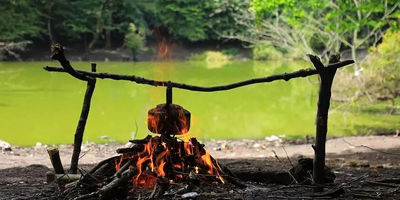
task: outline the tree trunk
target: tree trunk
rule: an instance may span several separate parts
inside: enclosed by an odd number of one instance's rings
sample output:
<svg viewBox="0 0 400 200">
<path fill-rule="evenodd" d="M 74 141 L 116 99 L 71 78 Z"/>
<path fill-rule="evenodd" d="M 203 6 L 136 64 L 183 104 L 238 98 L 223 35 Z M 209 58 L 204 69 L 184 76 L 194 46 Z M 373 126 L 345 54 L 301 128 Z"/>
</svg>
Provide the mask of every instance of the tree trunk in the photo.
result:
<svg viewBox="0 0 400 200">
<path fill-rule="evenodd" d="M 48 14 L 47 21 L 47 31 L 51 44 L 54 44 L 55 43 L 53 34 L 52 33 L 52 27 L 51 22 L 52 14 L 52 10 L 54 3 L 55 2 L 51 2 L 46 6 L 48 6 L 46 10 L 47 10 L 47 16 Z"/>
<path fill-rule="evenodd" d="M 106 29 L 105 38 L 105 49 L 111 49 L 111 32 L 110 28 L 108 28 Z M 107 22 L 108 27 L 111 27 L 112 23 L 112 14 L 110 13 L 108 17 Z"/>
<path fill-rule="evenodd" d="M 51 42 L 51 44 L 54 44 L 54 40 L 51 29 L 51 19 L 48 19 L 47 22 L 47 29 L 49 38 Z"/>
<path fill-rule="evenodd" d="M 108 0 L 104 0 L 101 5 L 99 10 L 99 14 L 97 15 L 96 22 L 96 30 L 93 34 L 92 40 L 91 41 L 88 46 L 86 54 L 87 53 L 89 53 L 92 49 L 94 45 L 97 41 L 99 37 L 101 32 L 103 29 L 103 24 L 102 19 L 105 9 L 106 5 L 108 2 Z"/>
<path fill-rule="evenodd" d="M 357 54 L 356 49 L 357 51 L 357 43 L 358 37 L 358 33 L 357 29 L 353 31 L 353 39 L 351 48 L 352 60 L 356 60 L 357 55 L 355 54 Z"/>
</svg>

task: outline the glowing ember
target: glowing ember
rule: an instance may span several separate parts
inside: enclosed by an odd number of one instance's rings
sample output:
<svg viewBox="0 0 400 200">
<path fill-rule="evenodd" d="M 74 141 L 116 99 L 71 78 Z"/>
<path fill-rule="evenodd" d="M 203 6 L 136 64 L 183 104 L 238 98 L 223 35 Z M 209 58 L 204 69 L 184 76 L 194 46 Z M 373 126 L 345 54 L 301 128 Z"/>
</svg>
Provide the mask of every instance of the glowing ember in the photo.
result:
<svg viewBox="0 0 400 200">
<path fill-rule="evenodd" d="M 208 151 L 204 149 L 202 144 L 198 143 L 196 139 L 192 138 L 186 142 L 176 138 L 168 137 L 168 138 L 156 136 L 157 137 L 148 137 L 149 139 L 147 143 L 134 145 L 144 145 L 143 151 L 137 152 L 130 152 L 122 154 L 120 160 L 115 165 L 116 171 L 120 170 L 122 165 L 130 161 L 131 165 L 137 167 L 137 173 L 133 178 L 133 182 L 135 186 L 142 186 L 148 188 L 153 188 L 158 176 L 164 177 L 175 182 L 182 181 L 192 172 L 197 174 L 201 177 L 202 174 L 205 179 L 210 179 L 211 183 L 216 181 L 224 184 L 224 180 L 221 175 L 223 173 L 217 161 L 213 158 L 211 156 Z"/>
</svg>

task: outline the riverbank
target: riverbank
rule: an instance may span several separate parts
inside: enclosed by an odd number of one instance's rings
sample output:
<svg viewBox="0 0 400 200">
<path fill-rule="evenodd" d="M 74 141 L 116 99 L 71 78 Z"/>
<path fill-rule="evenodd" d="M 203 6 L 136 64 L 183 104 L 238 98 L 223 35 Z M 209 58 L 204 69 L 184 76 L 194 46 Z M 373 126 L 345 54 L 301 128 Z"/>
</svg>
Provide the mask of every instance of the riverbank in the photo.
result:
<svg viewBox="0 0 400 200">
<path fill-rule="evenodd" d="M 312 157 L 313 153 L 311 145 L 313 139 L 291 140 L 283 140 L 277 137 L 268 137 L 263 140 L 242 139 L 240 140 L 212 140 L 204 142 L 205 148 L 209 150 L 211 155 L 218 159 L 245 159 L 268 158 L 274 158 L 276 154 L 280 158 L 292 157 L 296 158 L 301 157 Z M 346 137 L 330 139 L 327 142 L 327 154 L 331 157 L 335 157 L 335 155 L 356 155 L 364 153 L 368 153 L 384 151 L 390 151 L 394 149 L 400 149 L 400 137 L 392 136 L 355 136 L 353 137 Z M 8 148 L 2 146 L 0 156 L 0 169 L 4 169 L 14 167 L 24 167 L 35 164 L 40 164 L 50 168 L 51 164 L 46 151 L 48 145 L 39 144 L 31 147 L 9 146 Z M 87 143 L 82 145 L 82 150 L 80 164 L 85 165 L 93 165 L 105 158 L 110 157 L 116 154 L 115 150 L 129 144 L 105 144 Z M 67 168 L 72 154 L 73 145 L 58 145 L 62 162 Z M 372 165 L 378 164 L 380 160 L 372 159 L 368 161 Z M 369 158 L 359 158 L 365 161 Z"/>
<path fill-rule="evenodd" d="M 312 198 L 312 187 L 294 184 L 287 186 L 272 183 L 268 181 L 279 181 L 279 174 L 287 172 L 291 167 L 291 163 L 296 163 L 297 159 L 303 157 L 312 157 L 312 149 L 310 143 L 304 140 L 295 142 L 282 140 L 272 137 L 264 140 L 216 140 L 205 142 L 206 147 L 213 156 L 217 158 L 222 165 L 228 167 L 247 187 L 246 189 L 234 188 L 222 185 L 209 187 L 205 186 L 199 188 L 208 192 L 194 192 L 198 199 L 224 199 L 227 195 L 233 199 L 259 199 L 294 198 L 307 197 Z M 331 167 L 336 177 L 335 183 L 328 185 L 326 190 L 331 191 L 344 186 L 344 190 L 334 196 L 335 199 L 362 199 L 366 196 L 377 198 L 382 196 L 386 199 L 399 199 L 400 191 L 391 189 L 390 184 L 378 186 L 374 185 L 377 181 L 392 180 L 398 180 L 394 177 L 399 177 L 400 161 L 400 137 L 388 136 L 365 136 L 363 137 L 348 137 L 331 139 L 327 141 L 327 165 Z M 6 149 L 2 148 L 0 155 L 0 195 L 0 199 L 14 199 L 18 200 L 27 199 L 58 199 L 59 192 L 57 184 L 47 184 L 45 173 L 52 170 L 47 154 L 45 145 L 37 145 L 33 147 L 24 147 L 12 146 Z M 115 154 L 115 149 L 124 146 L 120 144 L 85 144 L 82 148 L 82 157 L 80 161 L 80 167 L 87 170 L 100 161 Z M 59 147 L 62 161 L 67 169 L 73 145 L 60 145 Z M 181 194 L 177 194 L 174 199 L 184 199 Z M 166 196 L 161 199 L 169 199 L 171 196 Z"/>
<path fill-rule="evenodd" d="M 192 55 L 196 54 L 200 54 L 206 51 L 221 51 L 234 49 L 235 54 L 231 59 L 238 60 L 248 60 L 252 58 L 251 53 L 252 49 L 242 47 L 244 46 L 237 42 L 220 43 L 205 42 L 201 43 L 196 43 L 180 44 L 172 43 L 168 44 L 168 53 L 162 57 L 159 57 L 157 52 L 158 44 L 153 43 L 149 44 L 147 50 L 139 52 L 136 57 L 137 61 L 182 61 L 189 60 Z M 94 49 L 87 53 L 80 45 L 72 44 L 73 45 L 64 44 L 64 50 L 66 55 L 70 61 L 114 61 L 133 61 L 133 56 L 130 50 L 123 47 L 107 49 Z M 21 56 L 20 57 L 21 61 L 46 61 L 50 60 L 50 52 L 49 54 L 50 44 L 37 44 L 34 46 L 29 46 L 24 52 L 20 52 Z"/>
</svg>

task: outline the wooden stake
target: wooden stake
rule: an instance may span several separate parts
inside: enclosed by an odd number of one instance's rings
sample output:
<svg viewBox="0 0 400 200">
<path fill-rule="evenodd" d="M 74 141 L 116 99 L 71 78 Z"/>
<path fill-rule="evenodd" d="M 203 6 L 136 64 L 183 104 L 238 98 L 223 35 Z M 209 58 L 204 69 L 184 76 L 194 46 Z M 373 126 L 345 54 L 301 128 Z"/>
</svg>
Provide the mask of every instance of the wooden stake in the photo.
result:
<svg viewBox="0 0 400 200">
<path fill-rule="evenodd" d="M 63 174 L 65 173 L 61 161 L 58 148 L 50 147 L 46 149 L 49 155 L 52 165 L 56 174 Z"/>
<path fill-rule="evenodd" d="M 71 160 L 71 164 L 70 173 L 75 174 L 77 173 L 78 164 L 80 152 L 81 152 L 81 148 L 83 137 L 84 132 L 89 112 L 90 108 L 91 100 L 95 87 L 96 81 L 96 79 L 90 79 L 92 80 L 87 80 L 87 86 L 86 93 L 85 93 L 83 105 L 80 117 L 74 137 L 74 147 L 72 156 Z M 96 72 L 96 64 L 92 62 L 91 68 L 92 72 Z"/>
<path fill-rule="evenodd" d="M 317 71 L 320 76 L 320 86 L 318 100 L 318 104 L 316 120 L 316 138 L 315 145 L 313 146 L 315 154 L 314 153 L 313 174 L 313 180 L 314 184 L 319 185 L 324 184 L 324 180 L 325 172 L 324 174 L 325 164 L 325 159 L 326 151 L 325 146 L 327 133 L 328 117 L 328 113 L 330 105 L 331 89 L 334 77 L 338 67 L 327 66 L 326 68 L 321 62 L 319 57 L 312 55 L 308 55 L 310 59 Z M 332 56 L 329 60 L 329 64 L 339 62 L 339 56 Z M 324 190 L 321 186 L 318 190 Z"/>
</svg>

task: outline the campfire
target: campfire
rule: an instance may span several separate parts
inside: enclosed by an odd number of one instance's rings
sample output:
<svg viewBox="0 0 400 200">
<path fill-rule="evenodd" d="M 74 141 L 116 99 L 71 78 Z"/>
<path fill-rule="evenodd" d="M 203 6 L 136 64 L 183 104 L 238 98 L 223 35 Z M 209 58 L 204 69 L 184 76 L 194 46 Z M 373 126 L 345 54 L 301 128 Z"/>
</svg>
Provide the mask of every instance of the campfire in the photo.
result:
<svg viewBox="0 0 400 200">
<path fill-rule="evenodd" d="M 120 159 L 114 166 L 117 172 L 122 168 L 137 167 L 137 173 L 133 178 L 133 182 L 135 186 L 144 186 L 149 188 L 153 188 L 156 181 L 157 177 L 163 177 L 167 179 L 171 182 L 178 182 L 184 180 L 191 173 L 205 175 L 209 181 L 216 183 L 224 183 L 224 179 L 221 175 L 223 171 L 218 163 L 209 153 L 202 144 L 199 143 L 196 138 L 191 138 L 186 142 L 174 136 L 187 134 L 190 127 L 190 112 L 184 109 L 180 106 L 172 103 L 172 89 L 167 87 L 167 103 L 159 105 L 148 112 L 148 129 L 152 132 L 160 136 L 148 136 L 142 140 L 131 140 L 132 147 L 119 149 L 116 151 L 121 154 Z"/>
<path fill-rule="evenodd" d="M 323 65 L 319 57 L 312 55 L 308 55 L 315 69 L 304 69 L 294 72 L 252 79 L 225 85 L 206 87 L 168 81 L 153 80 L 133 75 L 125 75 L 96 72 L 96 64 L 92 63 L 91 72 L 80 70 L 75 70 L 65 56 L 61 45 L 55 43 L 52 47 L 52 58 L 58 60 L 62 67 L 44 67 L 45 70 L 57 72 L 65 72 L 78 79 L 87 82 L 87 86 L 80 118 L 74 137 L 74 146 L 70 170 L 71 175 L 76 175 L 83 135 L 90 107 L 91 100 L 97 79 L 108 79 L 129 81 L 145 85 L 166 87 L 166 103 L 158 105 L 148 112 L 148 129 L 156 135 L 150 135 L 141 140 L 132 140 L 129 147 L 117 149 L 118 155 L 104 160 L 99 163 L 88 172 L 82 172 L 77 181 L 69 182 L 72 180 L 67 178 L 68 184 L 59 182 L 64 180 L 57 177 L 62 193 L 62 199 L 121 199 L 142 198 L 140 190 L 153 191 L 148 195 L 150 199 L 168 198 L 186 192 L 188 198 L 195 187 L 200 186 L 206 190 L 210 191 L 220 186 L 229 187 L 246 187 L 226 168 L 220 165 L 200 143 L 194 138 L 184 141 L 175 136 L 188 134 L 190 127 L 190 112 L 178 105 L 172 104 L 172 88 L 177 88 L 201 92 L 212 92 L 228 90 L 248 85 L 283 80 L 287 81 L 293 78 L 310 76 L 319 73 L 322 80 L 320 87 L 317 116 L 317 133 L 313 166 L 313 182 L 320 184 L 316 190 L 321 190 L 324 182 L 325 152 L 325 144 L 327 125 L 327 116 L 330 100 L 332 82 L 337 69 L 353 63 L 353 59 L 339 62 L 339 56 L 333 56 L 330 60 L 328 65 Z M 69 176 L 70 174 L 65 174 L 60 159 L 58 149 L 48 151 L 55 173 L 64 176 Z M 173 187 L 178 185 L 178 189 Z"/>
<path fill-rule="evenodd" d="M 190 128 L 191 113 L 180 106 L 172 103 L 172 88 L 167 86 L 167 100 L 165 104 L 158 105 L 149 111 L 147 124 L 149 129 L 154 135 L 148 135 L 146 138 L 138 140 L 130 140 L 130 146 L 116 150 L 119 155 L 105 160 L 101 162 L 79 180 L 73 184 L 67 185 L 63 193 L 67 199 L 87 199 L 94 198 L 107 199 L 114 195 L 120 196 L 117 199 L 132 195 L 137 191 L 141 191 L 145 190 L 152 191 L 149 198 L 158 198 L 166 192 L 174 184 L 186 183 L 191 184 L 200 185 L 200 183 L 212 186 L 224 184 L 228 181 L 234 185 L 242 186 L 232 175 L 227 168 L 223 168 L 210 154 L 196 138 L 190 138 L 187 142 L 175 136 L 187 134 Z"/>
</svg>

